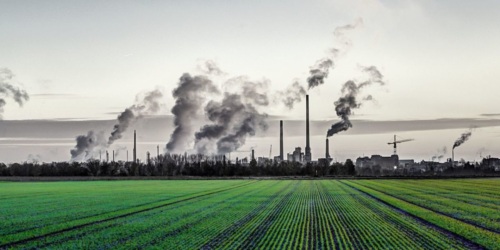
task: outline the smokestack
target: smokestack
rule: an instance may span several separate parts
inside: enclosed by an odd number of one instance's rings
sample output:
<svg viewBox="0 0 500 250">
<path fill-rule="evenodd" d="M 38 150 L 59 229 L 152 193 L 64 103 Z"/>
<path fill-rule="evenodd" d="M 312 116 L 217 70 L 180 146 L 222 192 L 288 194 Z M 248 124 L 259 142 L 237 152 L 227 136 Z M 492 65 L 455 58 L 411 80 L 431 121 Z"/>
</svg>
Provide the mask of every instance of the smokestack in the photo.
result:
<svg viewBox="0 0 500 250">
<path fill-rule="evenodd" d="M 252 156 L 251 160 L 254 160 L 255 158 L 254 153 L 254 149 L 252 149 Z"/>
<path fill-rule="evenodd" d="M 113 149 L 112 154 L 113 154 L 112 157 L 112 162 L 115 162 L 115 152 Z"/>
<path fill-rule="evenodd" d="M 128 153 L 128 149 L 126 152 L 126 160 L 128 163 L 129 158 Z"/>
<path fill-rule="evenodd" d="M 109 154 L 107 150 L 106 151 L 106 162 L 109 162 Z"/>
<path fill-rule="evenodd" d="M 283 132 L 283 120 L 280 120 L 280 160 L 283 161 L 284 161 L 284 149 Z"/>
<path fill-rule="evenodd" d="M 452 166 L 454 169 L 454 147 L 452 150 Z"/>
<path fill-rule="evenodd" d="M 309 118 L 309 95 L 306 95 L 306 141 L 305 154 L 304 158 L 305 162 L 310 162 L 312 157 L 311 155 L 310 142 L 310 137 Z"/>
<path fill-rule="evenodd" d="M 157 145 L 157 159 L 159 162 L 159 145 Z"/>
<path fill-rule="evenodd" d="M 329 140 L 330 139 L 326 138 L 326 149 L 325 158 L 326 160 L 330 159 L 329 148 Z"/>
<path fill-rule="evenodd" d="M 149 166 L 150 162 L 150 153 L 148 150 L 147 155 L 147 163 Z"/>
<path fill-rule="evenodd" d="M 137 161 L 137 157 L 136 159 L 137 154 L 135 153 L 137 153 L 136 148 L 136 130 L 134 130 L 134 139 L 133 154 L 133 162 L 136 163 Z"/>
</svg>

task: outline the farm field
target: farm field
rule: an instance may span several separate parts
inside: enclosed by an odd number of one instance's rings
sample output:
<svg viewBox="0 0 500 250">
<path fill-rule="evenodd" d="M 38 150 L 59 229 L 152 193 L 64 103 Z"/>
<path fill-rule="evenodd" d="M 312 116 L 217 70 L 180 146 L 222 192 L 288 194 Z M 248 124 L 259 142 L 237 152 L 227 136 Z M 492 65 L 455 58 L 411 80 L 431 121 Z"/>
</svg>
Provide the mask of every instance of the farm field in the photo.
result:
<svg viewBox="0 0 500 250">
<path fill-rule="evenodd" d="M 403 180 L 256 180 L 156 180 L 114 181 L 34 182 L 0 182 L 0 249 L 33 249 L 37 248 L 66 249 L 82 248 L 91 249 L 129 249 L 146 248 L 171 249 L 372 249 L 500 249 L 500 179 Z"/>
</svg>

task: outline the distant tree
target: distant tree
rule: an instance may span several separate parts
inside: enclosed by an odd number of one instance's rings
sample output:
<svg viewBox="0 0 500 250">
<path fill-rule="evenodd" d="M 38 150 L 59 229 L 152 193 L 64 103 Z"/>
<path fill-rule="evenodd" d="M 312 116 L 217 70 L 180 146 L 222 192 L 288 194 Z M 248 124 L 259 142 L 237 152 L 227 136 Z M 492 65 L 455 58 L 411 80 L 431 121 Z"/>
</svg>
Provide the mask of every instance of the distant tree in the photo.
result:
<svg viewBox="0 0 500 250">
<path fill-rule="evenodd" d="M 7 165 L 3 163 L 0 163 L 0 176 L 6 176 L 10 175 Z"/>
<path fill-rule="evenodd" d="M 352 176 L 356 175 L 355 166 L 352 160 L 351 159 L 347 159 L 345 165 L 345 170 L 346 168 L 347 175 L 351 175 Z"/>
</svg>

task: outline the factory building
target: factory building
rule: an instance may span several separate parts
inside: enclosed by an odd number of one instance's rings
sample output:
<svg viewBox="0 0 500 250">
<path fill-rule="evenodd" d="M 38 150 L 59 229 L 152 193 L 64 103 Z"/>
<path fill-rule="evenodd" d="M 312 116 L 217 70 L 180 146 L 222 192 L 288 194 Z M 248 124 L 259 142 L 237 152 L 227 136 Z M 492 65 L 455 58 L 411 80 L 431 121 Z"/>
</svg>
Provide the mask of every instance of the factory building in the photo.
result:
<svg viewBox="0 0 500 250">
<path fill-rule="evenodd" d="M 290 154 L 290 152 L 287 156 L 287 160 L 291 162 L 303 162 L 304 157 L 304 153 L 302 151 L 301 147 L 296 147 L 294 151 Z"/>
<path fill-rule="evenodd" d="M 369 157 L 358 157 L 355 164 L 357 169 L 366 168 L 366 167 L 371 168 L 375 166 L 379 166 L 382 170 L 394 170 L 394 168 L 399 166 L 399 159 L 398 155 L 392 155 L 388 157 L 384 157 L 380 155 L 372 155 L 369 159 Z"/>
</svg>

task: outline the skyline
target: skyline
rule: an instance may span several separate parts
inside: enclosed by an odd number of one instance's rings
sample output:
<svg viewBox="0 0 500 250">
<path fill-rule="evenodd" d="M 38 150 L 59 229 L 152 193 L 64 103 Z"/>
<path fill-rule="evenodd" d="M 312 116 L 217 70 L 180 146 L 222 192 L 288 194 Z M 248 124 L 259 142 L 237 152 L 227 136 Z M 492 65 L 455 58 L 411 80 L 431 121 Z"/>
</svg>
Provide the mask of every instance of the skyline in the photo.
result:
<svg viewBox="0 0 500 250">
<path fill-rule="evenodd" d="M 338 122 L 333 103 L 341 96 L 341 87 L 349 80 L 364 81 L 360 67 L 377 66 L 387 84 L 372 87 L 361 95 L 373 95 L 373 101 L 367 101 L 351 115 L 356 120 L 390 121 L 427 120 L 448 118 L 485 120 L 499 116 L 495 101 L 500 85 L 494 85 L 500 74 L 495 68 L 500 59 L 500 36 L 494 26 L 499 20 L 500 3 L 493 1 L 469 3 L 418 1 L 320 1 L 308 2 L 294 1 L 285 5 L 275 1 L 258 4 L 248 1 L 225 3 L 218 1 L 207 3 L 195 1 L 183 3 L 169 2 L 79 2 L 65 3 L 49 1 L 42 4 L 35 1 L 1 2 L 0 6 L 7 11 L 0 18 L 0 32 L 6 36 L 0 43 L 0 68 L 10 69 L 14 74 L 13 83 L 21 85 L 30 95 L 30 99 L 20 108 L 9 98 L 2 114 L 4 120 L 112 120 L 126 108 L 134 104 L 135 95 L 159 88 L 164 94 L 157 115 L 169 115 L 175 100 L 171 95 L 183 73 L 200 74 L 206 61 L 214 61 L 225 74 L 215 77 L 214 84 L 224 90 L 228 79 L 243 76 L 252 81 L 266 83 L 270 92 L 282 91 L 295 81 L 306 87 L 310 69 L 319 60 L 327 56 L 331 48 L 341 48 L 324 83 L 308 90 L 311 100 L 311 120 Z M 281 105 L 272 105 L 261 111 L 273 116 L 286 113 L 285 121 L 305 118 L 303 100 L 290 110 Z M 484 136 L 490 133 L 500 133 L 497 126 L 485 131 L 477 130 L 482 144 L 493 152 L 500 149 L 494 146 L 495 138 Z M 347 25 L 356 26 L 340 39 L 334 31 Z M 170 134 L 161 134 L 157 141 L 168 142 Z M 94 128 L 92 124 L 78 133 L 83 134 Z M 0 131 L 0 137 L 9 138 L 9 134 Z M 422 149 L 416 149 L 414 155 L 423 155 Z M 476 124 L 463 125 L 463 130 Z M 313 150 L 313 159 L 320 155 Z"/>
</svg>

